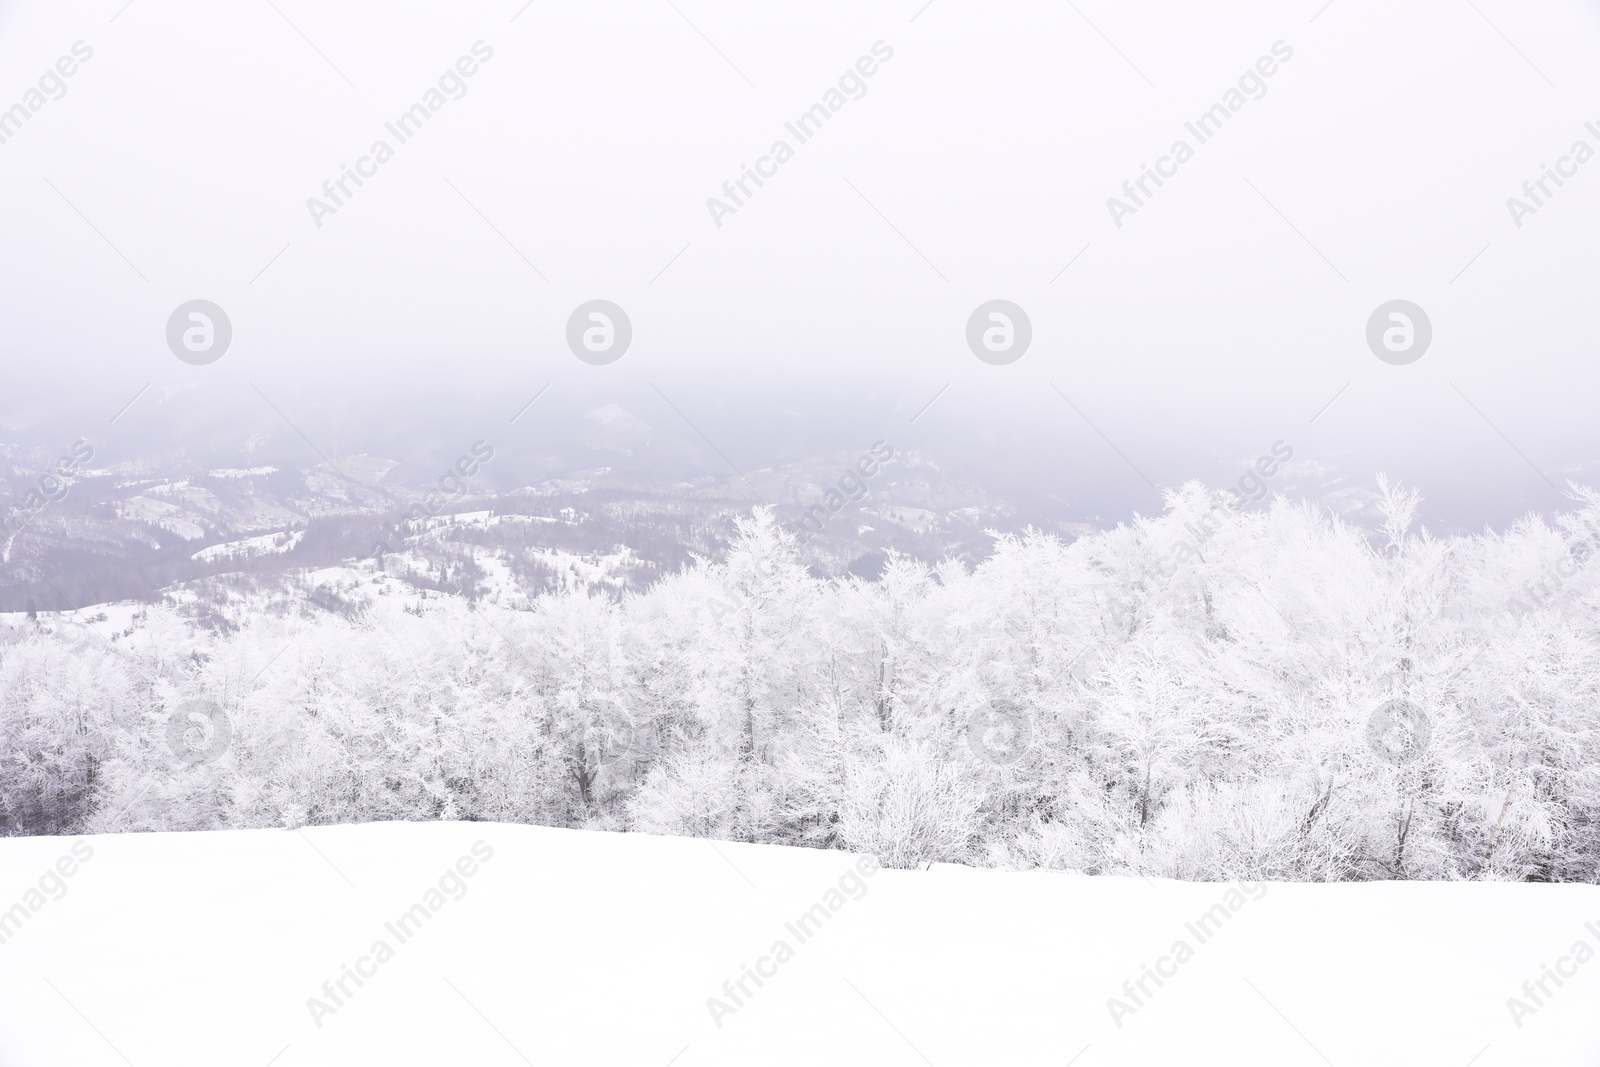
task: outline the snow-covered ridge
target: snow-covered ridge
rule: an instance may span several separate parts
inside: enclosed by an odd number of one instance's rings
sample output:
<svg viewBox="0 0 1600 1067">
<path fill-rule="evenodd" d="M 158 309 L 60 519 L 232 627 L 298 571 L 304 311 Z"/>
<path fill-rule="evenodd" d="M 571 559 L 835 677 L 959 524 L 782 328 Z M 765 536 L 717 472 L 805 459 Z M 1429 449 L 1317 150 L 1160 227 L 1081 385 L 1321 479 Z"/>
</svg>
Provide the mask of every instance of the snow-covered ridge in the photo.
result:
<svg viewBox="0 0 1600 1067">
<path fill-rule="evenodd" d="M 191 558 L 198 561 L 211 562 L 221 559 L 245 559 L 268 555 L 283 554 L 293 550 L 301 541 L 306 533 L 303 529 L 262 535 L 210 546 L 193 554 Z"/>
<path fill-rule="evenodd" d="M 279 468 L 275 466 L 259 466 L 247 468 L 224 468 L 207 471 L 208 477 L 224 479 L 239 479 L 265 476 L 278 472 Z"/>
</svg>

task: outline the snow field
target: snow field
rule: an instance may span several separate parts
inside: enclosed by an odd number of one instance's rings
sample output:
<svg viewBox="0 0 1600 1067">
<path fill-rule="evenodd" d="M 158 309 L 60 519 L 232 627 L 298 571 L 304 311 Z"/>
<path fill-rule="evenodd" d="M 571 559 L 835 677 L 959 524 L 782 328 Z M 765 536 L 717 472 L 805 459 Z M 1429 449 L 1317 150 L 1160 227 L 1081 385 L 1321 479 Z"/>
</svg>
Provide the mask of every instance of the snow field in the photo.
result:
<svg viewBox="0 0 1600 1067">
<path fill-rule="evenodd" d="M 45 902 L 8 926 L 0 951 L 0 1065 L 459 1064 L 935 1064 L 1329 1064 L 1592 1065 L 1600 1051 L 1600 963 L 1571 964 L 1575 942 L 1600 947 L 1600 892 L 1591 886 L 1489 883 L 1212 884 L 937 866 L 925 871 L 887 870 L 850 853 L 500 824 L 443 822 L 0 840 L 0 909 Z M 1506 1003 L 1565 954 L 1570 973 L 1518 1027 Z M 75 854 L 71 877 L 45 878 Z"/>
</svg>

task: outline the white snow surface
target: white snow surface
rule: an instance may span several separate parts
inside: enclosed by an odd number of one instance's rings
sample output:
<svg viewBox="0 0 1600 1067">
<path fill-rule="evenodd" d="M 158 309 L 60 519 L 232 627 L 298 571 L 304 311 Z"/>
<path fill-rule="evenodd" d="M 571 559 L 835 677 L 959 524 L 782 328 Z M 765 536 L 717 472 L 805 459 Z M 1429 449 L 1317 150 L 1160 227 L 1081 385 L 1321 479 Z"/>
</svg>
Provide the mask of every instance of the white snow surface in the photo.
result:
<svg viewBox="0 0 1600 1067">
<path fill-rule="evenodd" d="M 258 466 L 247 468 L 228 468 L 216 469 L 208 471 L 208 476 L 214 478 L 249 478 L 269 475 L 277 472 L 279 468 L 275 466 Z"/>
<path fill-rule="evenodd" d="M 266 555 L 285 554 L 298 545 L 304 536 L 305 530 L 296 530 L 271 533 L 213 545 L 192 554 L 190 559 L 209 562 L 224 559 L 248 559 Z"/>
<path fill-rule="evenodd" d="M 328 1065 L 699 1064 L 1166 1065 L 1579 1065 L 1600 1059 L 1600 959 L 1571 963 L 1577 941 L 1600 949 L 1600 890 L 1590 886 L 1489 883 L 1210 884 L 943 867 L 859 874 L 871 862 L 847 853 L 497 824 L 435 822 L 242 831 L 0 840 L 0 909 L 23 905 L 45 877 L 51 895 L 0 946 L 0 1065 Z M 1194 951 L 1135 1012 L 1114 1024 L 1106 1002 L 1183 939 Z M 1517 1027 L 1505 1001 L 1564 956 L 1574 974 Z M 706 1004 L 749 965 L 770 973 L 718 1026 Z M 369 974 L 316 1020 L 308 1003 L 351 965 Z M 1245 902 L 1202 944 L 1188 928 L 1230 892 Z M 819 903 L 830 916 L 802 942 L 788 926 Z M 74 844 L 93 853 L 58 882 L 45 876 Z M 429 912 L 404 942 L 388 927 L 417 903 Z M 770 955 L 780 940 L 793 951 L 780 965 Z M 393 956 L 371 958 L 381 940 Z"/>
</svg>

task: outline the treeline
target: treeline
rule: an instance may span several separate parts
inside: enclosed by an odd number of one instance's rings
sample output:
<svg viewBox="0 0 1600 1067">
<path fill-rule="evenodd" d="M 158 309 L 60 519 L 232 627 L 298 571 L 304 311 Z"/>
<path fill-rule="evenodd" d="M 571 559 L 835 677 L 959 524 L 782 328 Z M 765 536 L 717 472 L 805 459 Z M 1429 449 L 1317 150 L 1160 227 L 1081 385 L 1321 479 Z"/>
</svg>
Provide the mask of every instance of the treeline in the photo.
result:
<svg viewBox="0 0 1600 1067">
<path fill-rule="evenodd" d="M 523 612 L 447 596 L 401 605 L 391 596 L 339 615 L 261 617 L 236 631 L 209 631 L 157 607 L 130 640 L 44 623 L 11 628 L 0 639 L 0 825 L 11 835 L 286 826 L 372 820 L 490 820 L 863 850 L 896 867 L 936 861 L 1209 879 L 1493 878 L 1596 882 L 1600 861 L 1600 587 L 1589 563 L 1600 544 L 1600 496 L 1576 490 L 1572 509 L 1550 521 L 1530 517 L 1502 533 L 1440 539 L 1415 530 L 1416 497 L 1384 486 L 1381 526 L 1368 530 L 1286 499 L 1249 512 L 1195 485 L 1170 493 L 1165 513 L 1067 543 L 1041 534 L 1001 538 L 976 568 L 891 558 L 876 581 L 816 578 L 797 561 L 793 539 L 763 510 L 746 519 L 723 562 L 697 561 L 638 594 L 544 596 Z"/>
</svg>

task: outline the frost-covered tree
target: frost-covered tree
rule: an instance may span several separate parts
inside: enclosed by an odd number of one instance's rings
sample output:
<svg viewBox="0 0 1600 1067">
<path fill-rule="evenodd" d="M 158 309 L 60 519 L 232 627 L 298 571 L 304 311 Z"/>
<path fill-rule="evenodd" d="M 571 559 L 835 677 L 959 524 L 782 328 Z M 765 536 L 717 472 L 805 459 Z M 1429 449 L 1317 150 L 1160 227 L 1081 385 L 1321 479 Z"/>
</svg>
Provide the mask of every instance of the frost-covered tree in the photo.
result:
<svg viewBox="0 0 1600 1067">
<path fill-rule="evenodd" d="M 383 819 L 478 819 L 866 850 L 895 866 L 956 862 L 1197 878 L 1330 880 L 1372 878 L 1600 880 L 1600 493 L 1574 489 L 1572 509 L 1477 535 L 1434 537 L 1419 525 L 1417 495 L 1381 481 L 1371 527 L 1284 498 L 1245 503 L 1191 484 L 1169 492 L 1163 512 L 1068 541 L 1034 531 L 996 536 L 987 558 L 930 565 L 892 555 L 875 578 L 819 579 L 801 564 L 793 538 L 762 508 L 741 519 L 730 547 L 632 593 L 553 592 L 499 603 L 438 592 L 363 599 L 377 564 L 353 564 L 337 581 L 338 611 L 302 604 L 213 630 L 171 605 L 149 607 L 131 634 L 107 635 L 37 620 L 0 630 L 0 833 L 17 834 L 296 825 Z M 174 750 L 171 732 L 197 699 L 227 718 L 227 743 L 198 761 Z"/>
</svg>

